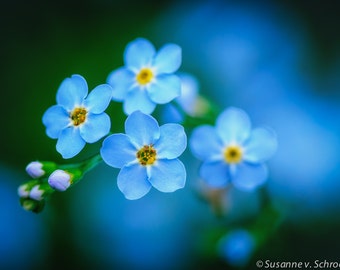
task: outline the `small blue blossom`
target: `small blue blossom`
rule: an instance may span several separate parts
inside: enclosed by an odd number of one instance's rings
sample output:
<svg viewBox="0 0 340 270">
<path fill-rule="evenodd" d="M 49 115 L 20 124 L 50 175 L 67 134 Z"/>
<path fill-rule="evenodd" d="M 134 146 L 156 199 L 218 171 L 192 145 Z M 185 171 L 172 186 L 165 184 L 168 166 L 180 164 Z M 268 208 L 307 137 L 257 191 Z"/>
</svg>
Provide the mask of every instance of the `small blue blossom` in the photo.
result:
<svg viewBox="0 0 340 270">
<path fill-rule="evenodd" d="M 79 75 L 74 75 L 70 78 L 66 78 L 59 87 L 56 97 L 57 104 L 49 108 L 43 116 L 43 122 L 46 127 L 46 132 L 49 137 L 54 139 L 58 139 L 56 147 L 57 151 L 65 158 L 71 158 L 78 154 L 84 147 L 86 143 L 94 143 L 109 133 L 111 123 L 108 115 L 104 111 L 108 106 L 112 97 L 112 90 L 111 86 L 104 84 L 97 86 L 88 96 L 88 87 L 85 79 Z"/>
<path fill-rule="evenodd" d="M 252 234 L 246 230 L 242 229 L 237 229 L 230 232 L 222 238 L 220 239 L 218 247 L 220 255 L 227 261 L 230 265 L 240 267 L 245 266 L 251 257 L 254 251 L 256 242 Z"/>
<path fill-rule="evenodd" d="M 225 187 L 230 181 L 238 188 L 242 190 L 252 190 L 265 182 L 268 175 L 267 168 L 264 162 L 268 160 L 275 152 L 277 148 L 277 140 L 276 135 L 270 128 L 258 128 L 251 130 L 251 125 L 249 117 L 243 110 L 231 107 L 222 112 L 217 119 L 215 127 L 207 125 L 200 126 L 193 131 L 190 143 L 191 150 L 194 155 L 203 162 L 200 168 L 200 176 L 211 186 L 215 188 Z"/>
<path fill-rule="evenodd" d="M 109 74 L 107 81 L 113 88 L 113 100 L 122 101 L 124 112 L 128 115 L 137 110 L 139 110 L 144 113 L 149 114 L 153 112 L 157 104 L 164 104 L 169 102 L 180 95 L 181 87 L 181 83 L 179 77 L 173 74 L 178 69 L 181 64 L 181 48 L 175 44 L 165 44 L 157 53 L 154 47 L 147 39 L 139 38 L 127 44 L 124 54 L 124 62 L 125 66 L 118 69 Z"/>
<path fill-rule="evenodd" d="M 135 111 L 127 119 L 125 123 L 125 130 L 126 134 L 115 134 L 111 135 L 104 140 L 101 150 L 101 155 L 104 161 L 110 166 L 121 169 L 118 178 L 118 187 L 128 200 L 139 199 L 149 192 L 152 186 L 162 192 L 171 192 L 184 187 L 186 179 L 186 171 L 182 162 L 177 158 L 182 154 L 186 147 L 187 142 L 186 135 L 182 126 L 178 124 L 165 124 L 160 127 L 154 118 L 139 111 Z"/>
</svg>

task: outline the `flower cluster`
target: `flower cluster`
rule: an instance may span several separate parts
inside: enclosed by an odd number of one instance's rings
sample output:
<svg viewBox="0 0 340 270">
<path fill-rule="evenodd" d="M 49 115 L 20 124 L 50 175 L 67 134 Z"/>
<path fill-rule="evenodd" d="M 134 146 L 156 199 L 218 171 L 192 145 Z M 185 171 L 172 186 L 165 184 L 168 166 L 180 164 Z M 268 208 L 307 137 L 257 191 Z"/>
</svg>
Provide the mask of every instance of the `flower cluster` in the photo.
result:
<svg viewBox="0 0 340 270">
<path fill-rule="evenodd" d="M 124 54 L 124 66 L 112 71 L 107 78 L 107 82 L 95 87 L 89 94 L 86 80 L 81 75 L 73 75 L 62 82 L 57 92 L 55 105 L 46 110 L 42 119 L 48 137 L 57 140 L 56 149 L 64 159 L 72 158 L 82 151 L 87 143 L 94 143 L 103 139 L 98 154 L 81 162 L 61 165 L 53 162 L 32 161 L 25 169 L 32 179 L 19 187 L 18 192 L 23 208 L 34 212 L 41 211 L 47 198 L 56 191 L 65 191 L 81 180 L 85 173 L 93 168 L 102 161 L 114 168 L 120 169 L 117 179 L 118 188 L 127 199 L 133 200 L 141 198 L 149 192 L 152 187 L 162 192 L 173 192 L 184 187 L 186 182 L 186 167 L 179 158 L 187 147 L 187 139 L 186 130 L 192 132 L 190 138 L 190 149 L 193 155 L 203 161 L 199 171 L 200 176 L 210 187 L 220 189 L 232 182 L 235 187 L 245 190 L 253 190 L 265 182 L 268 172 L 265 163 L 274 153 L 277 145 L 275 132 L 268 128 L 251 129 L 249 117 L 243 110 L 231 107 L 218 114 L 213 104 L 199 94 L 197 80 L 192 75 L 184 73 L 176 73 L 182 62 L 181 48 L 174 44 L 166 44 L 157 52 L 152 43 L 145 39 L 139 38 L 127 44 Z M 123 112 L 127 115 L 125 122 L 125 133 L 110 134 L 111 122 L 115 124 L 106 112 L 110 102 L 123 102 Z M 162 106 L 165 123 L 160 126 L 153 113 L 157 105 Z M 216 120 L 216 127 L 211 125 Z"/>
</svg>

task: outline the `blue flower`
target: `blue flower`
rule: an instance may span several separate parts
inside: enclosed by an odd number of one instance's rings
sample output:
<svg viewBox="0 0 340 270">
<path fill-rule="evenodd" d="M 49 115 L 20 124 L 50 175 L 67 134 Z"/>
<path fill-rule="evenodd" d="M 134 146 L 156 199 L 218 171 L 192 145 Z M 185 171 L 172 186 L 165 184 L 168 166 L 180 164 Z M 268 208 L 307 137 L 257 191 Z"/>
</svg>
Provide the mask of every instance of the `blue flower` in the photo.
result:
<svg viewBox="0 0 340 270">
<path fill-rule="evenodd" d="M 251 190 L 264 183 L 268 175 L 267 168 L 264 162 L 268 160 L 275 152 L 277 147 L 277 141 L 275 133 L 270 128 L 258 128 L 251 130 L 251 124 L 248 116 L 243 110 L 231 107 L 222 112 L 217 119 L 215 127 L 204 125 L 197 128 L 193 131 L 190 143 L 190 147 L 192 152 L 198 159 L 203 160 L 200 170 L 200 176 L 211 186 L 215 188 L 225 187 L 231 181 L 238 188 L 242 190 Z"/>
<path fill-rule="evenodd" d="M 74 75 L 70 78 L 66 78 L 59 87 L 56 97 L 57 104 L 49 108 L 43 115 L 43 122 L 46 127 L 46 132 L 49 137 L 54 139 L 58 139 L 56 147 L 57 151 L 65 158 L 71 158 L 78 154 L 84 147 L 86 143 L 94 143 L 110 132 L 110 117 L 103 111 L 107 108 L 112 97 L 112 89 L 108 84 L 98 85 L 88 96 L 88 87 L 84 78 L 79 75 Z"/>
<path fill-rule="evenodd" d="M 255 239 L 254 239 L 253 235 L 246 230 L 242 229 L 237 229 L 230 232 L 222 238 L 220 239 L 218 247 L 220 255 L 227 260 L 230 265 L 241 267 L 246 265 L 253 253 L 256 245 Z"/>
<path fill-rule="evenodd" d="M 186 171 L 182 162 L 177 159 L 185 150 L 187 142 L 186 135 L 182 126 L 178 124 L 166 124 L 159 127 L 158 123 L 152 116 L 144 114 L 140 111 L 136 111 L 129 116 L 125 123 L 125 130 L 126 134 L 115 134 L 111 135 L 104 140 L 101 150 L 101 155 L 104 161 L 110 166 L 121 169 L 117 179 L 119 188 L 126 198 L 131 200 L 140 198 L 149 192 L 152 186 L 162 192 L 171 192 L 184 187 L 186 179 Z"/>
<path fill-rule="evenodd" d="M 181 49 L 178 45 L 172 44 L 168 44 L 162 47 L 157 53 L 153 45 L 147 39 L 139 38 L 127 44 L 124 54 L 124 60 L 125 66 L 113 71 L 108 77 L 108 82 L 113 88 L 113 99 L 117 101 L 124 101 L 123 107 L 124 112 L 128 115 L 137 110 L 139 110 L 144 113 L 149 114 L 153 112 L 157 104 L 164 104 L 169 102 L 180 95 L 181 87 L 181 82 L 178 76 L 173 74 L 179 67 L 181 63 Z"/>
</svg>

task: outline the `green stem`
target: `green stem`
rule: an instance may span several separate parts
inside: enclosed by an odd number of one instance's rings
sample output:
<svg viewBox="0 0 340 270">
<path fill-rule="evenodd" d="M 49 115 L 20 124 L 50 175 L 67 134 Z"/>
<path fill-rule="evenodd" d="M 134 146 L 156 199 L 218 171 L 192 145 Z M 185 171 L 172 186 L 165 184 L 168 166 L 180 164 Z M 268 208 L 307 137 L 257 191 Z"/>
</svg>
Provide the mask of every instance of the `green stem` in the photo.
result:
<svg viewBox="0 0 340 270">
<path fill-rule="evenodd" d="M 83 162 L 82 163 L 81 167 L 83 170 L 84 174 L 89 171 L 91 170 L 103 161 L 103 160 L 100 154 L 98 154 L 94 156 Z"/>
</svg>

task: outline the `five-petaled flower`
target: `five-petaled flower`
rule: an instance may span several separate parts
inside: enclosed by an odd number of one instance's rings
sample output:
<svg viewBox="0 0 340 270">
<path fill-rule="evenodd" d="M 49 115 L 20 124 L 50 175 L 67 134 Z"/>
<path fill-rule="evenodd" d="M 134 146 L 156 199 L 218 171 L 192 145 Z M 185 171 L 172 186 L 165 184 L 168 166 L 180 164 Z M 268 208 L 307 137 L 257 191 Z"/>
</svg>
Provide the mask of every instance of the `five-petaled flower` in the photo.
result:
<svg viewBox="0 0 340 270">
<path fill-rule="evenodd" d="M 111 123 L 108 115 L 104 111 L 108 106 L 112 97 L 112 88 L 107 84 L 100 85 L 93 89 L 88 96 L 88 87 L 85 79 L 79 75 L 74 75 L 70 78 L 66 78 L 59 87 L 56 97 L 57 104 L 49 108 L 43 116 L 43 122 L 46 127 L 46 132 L 48 136 L 54 139 L 58 139 L 56 147 L 57 151 L 65 158 L 71 158 L 78 154 L 84 147 L 86 143 L 94 143 L 109 133 Z"/>
<path fill-rule="evenodd" d="M 211 186 L 217 188 L 226 186 L 230 181 L 238 188 L 244 190 L 252 190 L 265 182 L 268 174 L 266 165 L 264 163 L 275 153 L 277 146 L 277 140 L 276 135 L 270 128 L 258 128 L 251 130 L 251 124 L 248 116 L 243 110 L 231 107 L 222 112 L 217 119 L 215 127 L 207 125 L 200 126 L 193 131 L 190 143 L 190 147 L 192 152 L 198 159 L 203 160 L 200 170 L 200 176 Z"/>
<path fill-rule="evenodd" d="M 127 118 L 125 124 L 125 130 L 126 134 L 114 134 L 107 137 L 104 141 L 100 152 L 103 159 L 110 166 L 121 169 L 118 178 L 118 186 L 127 199 L 137 199 L 142 197 L 149 192 L 152 186 L 163 192 L 171 192 L 184 187 L 186 179 L 186 171 L 182 162 L 177 158 L 182 154 L 186 147 L 187 142 L 186 135 L 182 126 L 178 124 L 166 124 L 159 127 L 158 123 L 152 116 L 144 114 L 140 111 L 136 111 Z"/>
<path fill-rule="evenodd" d="M 149 114 L 153 112 L 157 104 L 164 104 L 169 102 L 180 95 L 181 89 L 181 82 L 178 76 L 173 73 L 178 69 L 181 64 L 181 48 L 175 44 L 168 44 L 163 46 L 157 53 L 153 45 L 147 39 L 139 38 L 127 44 L 124 54 L 124 62 L 125 66 L 118 69 L 109 74 L 107 81 L 113 88 L 113 99 L 117 101 L 124 101 L 123 107 L 124 112 L 128 115 L 137 110 L 139 110 L 144 113 Z"/>
</svg>

